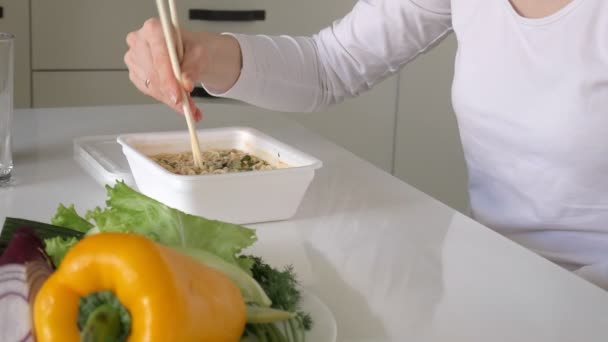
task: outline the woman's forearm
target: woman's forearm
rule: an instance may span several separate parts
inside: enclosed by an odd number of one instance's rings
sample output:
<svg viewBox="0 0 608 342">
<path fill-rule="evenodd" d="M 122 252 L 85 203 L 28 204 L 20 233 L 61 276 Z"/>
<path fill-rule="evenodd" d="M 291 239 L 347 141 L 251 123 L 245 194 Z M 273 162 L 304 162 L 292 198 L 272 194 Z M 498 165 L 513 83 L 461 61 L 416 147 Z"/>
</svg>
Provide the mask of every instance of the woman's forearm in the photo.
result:
<svg viewBox="0 0 608 342">
<path fill-rule="evenodd" d="M 242 67 L 234 85 L 227 88 L 225 83 L 203 81 L 204 86 L 215 95 L 237 99 L 261 107 L 274 110 L 302 112 L 320 110 L 330 105 L 360 94 L 399 70 L 402 66 L 430 48 L 451 32 L 451 18 L 448 9 L 427 9 L 412 0 L 387 0 L 376 2 L 360 1 L 348 15 L 311 37 L 232 35 L 238 40 L 242 57 Z"/>
<path fill-rule="evenodd" d="M 203 80 L 204 87 L 213 95 L 237 99 L 264 108 L 279 111 L 313 111 L 319 106 L 322 89 L 322 84 L 318 67 L 318 58 L 312 38 L 299 37 L 255 35 L 230 35 L 238 40 L 242 57 L 242 67 L 235 84 L 229 89 L 223 92 L 216 90 L 217 85 Z"/>
</svg>

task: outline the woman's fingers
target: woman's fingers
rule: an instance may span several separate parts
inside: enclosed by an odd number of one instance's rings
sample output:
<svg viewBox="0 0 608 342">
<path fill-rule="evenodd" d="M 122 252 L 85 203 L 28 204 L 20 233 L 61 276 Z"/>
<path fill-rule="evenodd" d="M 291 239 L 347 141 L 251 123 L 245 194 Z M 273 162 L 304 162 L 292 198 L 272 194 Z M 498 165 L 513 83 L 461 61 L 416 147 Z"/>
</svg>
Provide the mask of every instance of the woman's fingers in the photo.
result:
<svg viewBox="0 0 608 342">
<path fill-rule="evenodd" d="M 129 77 L 131 81 L 141 92 L 166 104 L 177 112 L 184 113 L 182 105 L 182 89 L 185 90 L 194 119 L 198 121 L 202 119 L 202 113 L 188 94 L 193 91 L 198 71 L 202 66 L 193 61 L 201 62 L 200 55 L 204 53 L 204 48 L 185 48 L 186 55 L 181 66 L 183 72 L 181 76 L 181 83 L 175 77 L 160 21 L 156 17 L 146 21 L 140 30 L 129 33 L 126 37 L 126 42 L 129 48 L 124 57 L 124 61 L 129 70 Z M 198 45 L 191 41 L 185 41 L 185 44 Z"/>
<path fill-rule="evenodd" d="M 180 91 L 181 87 L 174 74 L 172 67 L 161 24 L 157 18 L 155 18 L 146 20 L 142 29 L 142 34 L 145 35 L 154 70 L 157 72 L 160 83 L 160 91 L 167 96 L 173 103 L 177 104 L 181 101 L 180 96 Z"/>
<path fill-rule="evenodd" d="M 182 73 L 182 83 L 185 90 L 189 93 L 193 91 L 194 89 L 194 83 L 188 75 L 187 73 Z"/>
<path fill-rule="evenodd" d="M 158 86 L 153 86 L 154 82 L 155 81 L 147 79 L 150 82 L 146 82 L 146 79 L 143 79 L 137 75 L 133 72 L 129 72 L 129 77 L 131 81 L 137 89 L 146 95 L 150 96 L 165 104 L 171 108 L 178 113 L 182 113 L 183 109 L 181 104 L 176 104 L 168 98 L 162 94 Z"/>
<path fill-rule="evenodd" d="M 201 111 L 194 102 L 192 98 L 192 97 L 189 96 L 189 103 L 194 120 L 198 122 L 199 121 L 202 119 L 202 113 Z"/>
</svg>

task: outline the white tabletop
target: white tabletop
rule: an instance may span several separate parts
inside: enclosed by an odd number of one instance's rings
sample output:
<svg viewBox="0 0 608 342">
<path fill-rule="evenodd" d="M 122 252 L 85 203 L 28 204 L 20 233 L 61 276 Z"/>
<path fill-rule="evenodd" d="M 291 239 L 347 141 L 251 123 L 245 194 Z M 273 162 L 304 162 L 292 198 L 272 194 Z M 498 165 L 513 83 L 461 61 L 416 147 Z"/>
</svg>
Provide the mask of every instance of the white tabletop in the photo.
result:
<svg viewBox="0 0 608 342">
<path fill-rule="evenodd" d="M 310 132 L 281 115 L 253 113 L 241 105 L 205 105 L 206 118 L 199 127 L 213 127 L 239 125 L 253 127 L 321 159 L 325 165 L 317 174 L 296 216 L 288 221 L 257 225 L 259 240 L 252 252 L 262 256 L 275 265 L 293 263 L 303 283 L 329 306 L 338 321 L 338 341 L 535 341 L 606 341 L 608 325 L 608 293 L 584 281 L 511 242 L 346 151 Z M 60 109 L 16 110 L 14 123 L 15 181 L 11 187 L 0 189 L 0 221 L 7 215 L 48 222 L 59 203 L 74 203 L 80 211 L 104 204 L 105 191 L 74 162 L 72 154 L 72 139 L 81 136 L 148 131 L 184 129 L 184 121 L 161 106 L 134 106 Z"/>
</svg>

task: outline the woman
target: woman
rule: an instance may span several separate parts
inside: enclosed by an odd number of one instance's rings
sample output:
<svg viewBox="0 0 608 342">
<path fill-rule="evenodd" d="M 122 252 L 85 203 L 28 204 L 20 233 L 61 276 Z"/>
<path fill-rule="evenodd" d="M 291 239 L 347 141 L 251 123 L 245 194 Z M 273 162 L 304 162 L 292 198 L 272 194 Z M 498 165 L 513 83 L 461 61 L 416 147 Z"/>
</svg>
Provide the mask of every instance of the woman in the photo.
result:
<svg viewBox="0 0 608 342">
<path fill-rule="evenodd" d="M 187 91 L 200 81 L 211 94 L 239 99 L 261 107 L 284 111 L 313 111 L 365 92 L 454 31 L 459 44 L 453 86 L 453 100 L 468 168 L 472 213 L 476 219 L 517 242 L 603 287 L 608 289 L 608 1 L 599 0 L 360 0 L 349 14 L 313 37 L 278 37 L 184 32 L 185 54 L 182 65 Z M 129 49 L 125 56 L 132 82 L 143 92 L 180 111 L 178 83 L 172 74 L 159 22 L 153 19 L 127 37 Z M 195 118 L 202 118 L 198 109 Z"/>
</svg>

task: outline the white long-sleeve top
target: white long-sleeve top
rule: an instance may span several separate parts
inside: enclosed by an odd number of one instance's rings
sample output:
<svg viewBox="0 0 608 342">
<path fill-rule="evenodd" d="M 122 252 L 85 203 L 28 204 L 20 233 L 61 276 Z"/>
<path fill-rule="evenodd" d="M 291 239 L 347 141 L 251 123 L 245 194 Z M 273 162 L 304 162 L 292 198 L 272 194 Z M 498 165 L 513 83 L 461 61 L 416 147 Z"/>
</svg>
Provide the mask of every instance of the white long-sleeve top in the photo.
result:
<svg viewBox="0 0 608 342">
<path fill-rule="evenodd" d="M 235 35 L 242 49 L 243 65 L 240 77 L 234 86 L 225 93 L 215 95 L 235 98 L 258 106 L 281 111 L 314 111 L 365 91 L 395 72 L 453 31 L 458 41 L 452 99 L 458 122 L 469 174 L 469 190 L 473 215 L 479 221 L 540 254 L 577 272 L 601 286 L 608 288 L 608 0 L 575 0 L 553 15 L 540 19 L 522 18 L 507 0 L 360 0 L 350 13 L 313 37 L 259 36 Z"/>
</svg>

